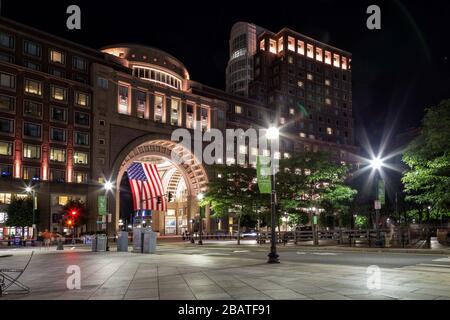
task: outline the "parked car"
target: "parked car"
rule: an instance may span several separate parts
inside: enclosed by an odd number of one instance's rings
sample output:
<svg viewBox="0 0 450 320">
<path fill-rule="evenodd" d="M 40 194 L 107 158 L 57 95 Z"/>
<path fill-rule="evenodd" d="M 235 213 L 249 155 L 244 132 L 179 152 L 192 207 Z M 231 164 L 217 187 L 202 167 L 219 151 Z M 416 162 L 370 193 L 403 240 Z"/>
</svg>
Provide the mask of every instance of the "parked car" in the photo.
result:
<svg viewBox="0 0 450 320">
<path fill-rule="evenodd" d="M 252 238 L 257 237 L 257 233 L 256 230 L 252 229 L 248 230 L 242 233 L 241 236 L 243 238 Z"/>
</svg>

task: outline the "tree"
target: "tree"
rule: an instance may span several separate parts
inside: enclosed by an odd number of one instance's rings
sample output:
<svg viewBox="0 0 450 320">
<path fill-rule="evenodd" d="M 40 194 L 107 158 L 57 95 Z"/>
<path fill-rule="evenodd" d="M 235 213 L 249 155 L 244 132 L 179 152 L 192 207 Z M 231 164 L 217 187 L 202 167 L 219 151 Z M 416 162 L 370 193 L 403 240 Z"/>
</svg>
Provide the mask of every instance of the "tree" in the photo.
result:
<svg viewBox="0 0 450 320">
<path fill-rule="evenodd" d="M 313 211 L 309 208 L 324 209 L 328 216 L 336 214 L 341 215 L 348 211 L 350 203 L 356 195 L 357 191 L 346 185 L 345 181 L 348 171 L 348 167 L 344 165 L 331 163 L 329 154 L 321 152 L 305 152 L 280 161 L 280 170 L 277 176 L 277 196 L 279 197 L 282 210 L 287 212 L 291 215 L 303 215 L 308 212 L 311 217 Z"/>
<path fill-rule="evenodd" d="M 33 223 L 33 200 L 31 197 L 23 198 L 13 197 L 10 203 L 7 208 L 7 218 L 6 223 L 5 221 L 6 226 L 13 227 L 22 227 L 22 234 L 24 234 L 24 227 L 31 227 Z M 35 212 L 35 223 L 37 220 L 37 212 Z"/>
<path fill-rule="evenodd" d="M 409 167 L 403 174 L 402 181 L 404 185 L 404 190 L 407 195 L 406 200 L 415 204 L 414 212 L 423 212 L 433 218 L 450 215 L 450 104 L 450 99 L 442 102 L 437 106 L 426 109 L 426 113 L 424 117 L 419 135 L 409 144 L 403 156 L 403 162 Z"/>
<path fill-rule="evenodd" d="M 245 220 L 250 220 L 256 213 L 261 197 L 256 182 L 256 170 L 251 167 L 245 167 L 237 165 L 228 166 L 226 165 L 216 165 L 212 167 L 215 177 L 209 184 L 207 191 L 201 205 L 207 205 L 209 204 L 214 213 L 214 217 L 224 217 L 233 214 L 237 217 L 238 223 L 238 233 L 237 242 L 240 244 L 241 219 L 245 216 Z"/>
</svg>

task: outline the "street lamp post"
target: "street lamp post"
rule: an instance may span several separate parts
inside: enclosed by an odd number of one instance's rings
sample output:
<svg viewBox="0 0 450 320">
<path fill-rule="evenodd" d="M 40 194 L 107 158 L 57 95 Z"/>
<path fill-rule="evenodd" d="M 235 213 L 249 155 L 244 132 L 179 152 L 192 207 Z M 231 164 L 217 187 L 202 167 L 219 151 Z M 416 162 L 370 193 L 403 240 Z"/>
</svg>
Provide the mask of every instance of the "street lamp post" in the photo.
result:
<svg viewBox="0 0 450 320">
<path fill-rule="evenodd" d="M 272 180 L 271 189 L 271 243 L 270 252 L 268 255 L 268 263 L 279 263 L 278 255 L 276 248 L 276 208 L 277 204 L 276 189 L 276 178 L 274 164 L 271 160 L 271 176 Z M 279 139 L 279 129 L 274 127 L 270 127 L 267 131 L 266 135 L 269 140 L 273 141 Z M 272 152 L 272 158 L 274 158 L 274 154 Z"/>
<path fill-rule="evenodd" d="M 33 234 L 32 241 L 34 242 L 36 239 L 36 235 L 35 216 L 35 195 L 35 191 L 34 187 L 28 186 L 26 188 L 26 192 L 32 195 L 32 228 Z"/>
<path fill-rule="evenodd" d="M 376 213 L 375 220 L 375 227 L 377 239 L 377 242 L 381 241 L 380 240 L 380 230 L 379 226 L 380 212 L 380 207 L 379 209 L 380 204 L 378 192 L 379 178 L 380 171 L 381 169 L 384 165 L 383 160 L 379 157 L 375 157 L 370 161 L 370 165 L 372 169 L 376 170 L 375 176 L 377 177 L 375 179 L 377 191 L 377 196 L 376 196 L 378 204 L 376 205 L 375 212 Z"/>
<path fill-rule="evenodd" d="M 106 201 L 106 231 L 106 251 L 109 251 L 108 234 L 108 214 L 109 216 L 108 207 L 108 192 L 113 190 L 113 183 L 110 181 L 105 181 L 104 186 Z"/>
</svg>

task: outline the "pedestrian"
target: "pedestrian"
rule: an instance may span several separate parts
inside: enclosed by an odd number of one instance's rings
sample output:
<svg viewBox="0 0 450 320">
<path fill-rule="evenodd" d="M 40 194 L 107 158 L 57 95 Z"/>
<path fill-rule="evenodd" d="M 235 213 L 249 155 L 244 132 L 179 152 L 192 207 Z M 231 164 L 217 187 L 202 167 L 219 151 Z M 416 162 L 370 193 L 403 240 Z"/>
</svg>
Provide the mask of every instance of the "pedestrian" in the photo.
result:
<svg viewBox="0 0 450 320">
<path fill-rule="evenodd" d="M 283 244 L 285 247 L 288 241 L 288 235 L 286 231 L 283 235 Z"/>
<path fill-rule="evenodd" d="M 52 234 L 47 230 L 49 229 L 45 229 L 45 230 L 42 234 L 45 249 L 49 249 L 52 236 Z"/>
</svg>

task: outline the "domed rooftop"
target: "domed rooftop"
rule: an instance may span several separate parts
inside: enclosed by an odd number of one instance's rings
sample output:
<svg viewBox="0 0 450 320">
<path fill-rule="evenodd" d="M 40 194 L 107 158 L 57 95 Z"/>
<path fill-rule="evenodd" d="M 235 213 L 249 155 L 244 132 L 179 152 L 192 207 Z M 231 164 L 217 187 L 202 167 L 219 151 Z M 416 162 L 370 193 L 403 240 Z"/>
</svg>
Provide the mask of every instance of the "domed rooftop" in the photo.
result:
<svg viewBox="0 0 450 320">
<path fill-rule="evenodd" d="M 105 47 L 100 49 L 102 52 L 116 56 L 126 61 L 125 66 L 132 68 L 133 66 L 152 67 L 152 66 L 167 72 L 178 75 L 183 80 L 189 80 L 189 74 L 186 68 L 182 62 L 168 53 L 159 49 L 153 47 L 136 44 L 130 44 L 127 43 L 123 44 L 118 44 Z"/>
</svg>

